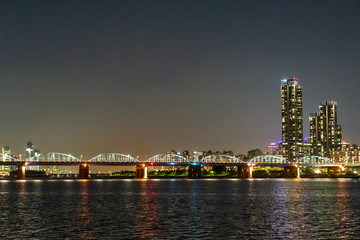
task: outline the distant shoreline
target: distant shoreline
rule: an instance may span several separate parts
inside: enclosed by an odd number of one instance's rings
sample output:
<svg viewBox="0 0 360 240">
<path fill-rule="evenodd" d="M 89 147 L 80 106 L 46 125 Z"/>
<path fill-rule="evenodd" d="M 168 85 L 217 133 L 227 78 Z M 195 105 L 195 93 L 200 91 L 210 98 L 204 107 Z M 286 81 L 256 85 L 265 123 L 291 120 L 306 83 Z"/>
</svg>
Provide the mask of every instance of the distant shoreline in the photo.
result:
<svg viewBox="0 0 360 240">
<path fill-rule="evenodd" d="M 189 178 L 186 176 L 180 176 L 176 177 L 170 176 L 159 176 L 155 177 L 151 177 L 145 178 L 149 180 L 164 179 L 218 179 L 252 179 L 325 179 L 327 178 L 332 179 L 343 178 L 352 179 L 356 179 L 360 178 L 360 176 L 302 176 L 299 178 L 295 178 L 273 177 L 259 177 L 247 178 L 243 178 L 224 176 L 207 176 L 199 178 Z M 85 179 L 80 179 L 76 177 L 58 178 L 50 177 L 28 177 L 24 180 L 83 180 Z M 125 177 L 91 177 L 85 180 L 109 180 L 123 179 L 134 180 L 138 178 L 133 177 L 127 177 L 123 176 Z M 2 177 L 0 180 L 14 181 L 18 181 L 18 179 L 9 177 Z"/>
</svg>

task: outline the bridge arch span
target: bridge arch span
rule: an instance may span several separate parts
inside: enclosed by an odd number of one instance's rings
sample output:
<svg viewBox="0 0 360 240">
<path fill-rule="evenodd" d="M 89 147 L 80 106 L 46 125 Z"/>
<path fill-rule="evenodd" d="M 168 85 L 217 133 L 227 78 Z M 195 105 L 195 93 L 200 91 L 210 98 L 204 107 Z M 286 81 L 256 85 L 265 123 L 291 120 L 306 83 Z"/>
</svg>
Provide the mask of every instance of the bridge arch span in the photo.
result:
<svg viewBox="0 0 360 240">
<path fill-rule="evenodd" d="M 252 158 L 247 162 L 251 163 L 255 163 L 268 164 L 290 164 L 290 162 L 288 160 L 281 156 L 271 155 L 263 155 Z"/>
<path fill-rule="evenodd" d="M 20 161 L 18 158 L 14 158 L 14 157 L 8 154 L 4 154 L 0 153 L 0 161 L 5 162 L 16 162 Z"/>
<path fill-rule="evenodd" d="M 136 158 L 132 157 L 132 156 L 119 153 L 106 153 L 104 154 L 100 154 L 88 160 L 88 162 L 125 162 L 123 163 L 132 162 L 138 162 L 140 161 Z"/>
<path fill-rule="evenodd" d="M 198 162 L 203 163 L 242 163 L 244 162 L 240 159 L 236 157 L 228 155 L 222 154 L 213 154 L 215 155 L 210 155 L 203 158 Z"/>
<path fill-rule="evenodd" d="M 71 155 L 71 154 L 60 153 L 56 152 L 49 152 L 51 153 L 47 153 L 47 159 L 48 161 L 63 162 L 80 162 L 80 159 L 76 157 Z"/>
<path fill-rule="evenodd" d="M 332 160 L 328 158 L 321 156 L 305 156 L 301 158 L 299 158 L 296 162 L 296 163 L 301 164 L 321 165 L 334 165 L 336 164 L 335 161 Z"/>
<path fill-rule="evenodd" d="M 189 159 L 184 157 L 184 156 L 176 154 L 160 154 L 153 156 L 146 160 L 146 162 L 154 162 L 175 163 L 186 163 L 191 162 Z"/>
</svg>

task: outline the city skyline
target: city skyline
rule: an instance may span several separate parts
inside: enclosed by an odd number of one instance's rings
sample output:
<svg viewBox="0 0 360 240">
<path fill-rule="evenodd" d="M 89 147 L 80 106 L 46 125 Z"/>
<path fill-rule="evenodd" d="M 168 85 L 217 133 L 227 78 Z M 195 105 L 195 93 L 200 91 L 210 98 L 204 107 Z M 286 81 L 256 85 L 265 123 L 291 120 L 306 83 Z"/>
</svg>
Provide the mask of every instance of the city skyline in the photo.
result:
<svg viewBox="0 0 360 240">
<path fill-rule="evenodd" d="M 11 145 L 12 152 L 22 153 L 29 138 L 43 152 L 57 151 L 90 157 L 105 152 L 121 152 L 133 155 L 148 155 L 171 150 L 232 150 L 240 154 L 255 148 L 265 149 L 270 142 L 281 139 L 279 81 L 284 78 L 295 77 L 300 79 L 303 87 L 304 109 L 304 136 L 309 136 L 309 113 L 317 111 L 318 102 L 336 99 L 339 106 L 338 117 L 342 127 L 343 139 L 352 143 L 360 143 L 360 126 L 356 123 L 360 115 L 354 108 L 360 101 L 359 90 L 360 37 L 357 30 L 360 20 L 357 13 L 359 2 L 293 3 L 280 1 L 276 4 L 247 1 L 240 3 L 230 1 L 228 5 L 222 5 L 212 1 L 206 3 L 192 2 L 154 4 L 138 1 L 129 3 L 105 2 L 40 2 L 36 4 L 10 1 L 0 3 L 0 28 L 3 33 L 0 48 L 0 78 L 2 82 L 0 112 L 2 116 L 2 124 L 0 128 L 0 145 Z M 97 13 L 96 17 L 91 19 L 86 16 Z"/>
<path fill-rule="evenodd" d="M 281 128 L 283 132 L 283 138 L 280 145 L 285 146 L 289 143 L 285 144 L 291 136 L 292 132 L 297 136 L 297 131 L 301 135 L 295 138 L 294 142 L 290 142 L 289 146 L 294 145 L 295 147 L 298 143 L 304 144 L 306 138 L 309 138 L 311 144 L 313 144 L 311 152 L 307 153 L 302 152 L 305 150 L 300 150 L 300 155 L 296 154 L 296 147 L 291 151 L 294 151 L 293 157 L 285 147 L 281 155 L 291 162 L 294 161 L 300 157 L 308 155 L 312 155 L 330 157 L 329 150 L 318 150 L 313 146 L 321 142 L 315 136 L 319 134 L 319 139 L 321 134 L 317 132 L 318 130 L 313 129 L 312 126 L 317 129 L 318 128 L 317 123 L 315 123 L 314 117 L 318 116 L 318 117 L 322 116 L 321 120 L 315 120 L 326 124 L 322 131 L 326 132 L 329 130 L 339 131 L 339 142 L 336 142 L 337 146 L 333 149 L 339 151 L 341 148 L 341 126 L 337 124 L 337 102 L 333 100 L 327 101 L 321 101 L 319 104 L 319 108 L 320 112 L 313 112 L 309 113 L 309 137 L 307 133 L 303 133 L 304 126 L 303 123 L 304 119 L 302 106 L 303 102 L 302 92 L 303 92 L 302 86 L 298 84 L 299 78 L 281 79 L 281 105 L 282 113 Z M 299 129 L 297 128 L 290 131 L 285 129 L 287 125 L 292 125 L 292 123 L 285 123 L 291 119 L 297 119 L 301 116 L 300 124 L 294 124 L 297 125 L 301 125 Z M 35 147 L 31 140 L 26 143 L 26 153 L 22 156 L 25 160 L 27 154 L 31 146 L 32 151 L 40 153 L 40 149 Z M 287 107 L 283 107 L 294 97 L 294 103 L 298 102 L 299 106 Z M 209 151 L 213 150 L 222 152 L 233 151 L 230 149 L 209 149 Z M 294 116 L 288 116 L 289 113 L 284 112 L 291 112 L 293 108 L 298 115 Z M 335 121 L 335 128 L 331 125 L 328 130 L 328 121 Z M 75 155 L 73 153 L 72 155 L 81 159 L 88 154 Z M 6 149 L 5 151 L 11 152 L 9 144 L 2 147 Z M 243 154 L 247 155 L 247 151 L 243 152 L 234 152 L 235 155 Z M 189 149 L 177 149 L 177 153 L 189 150 Z M 328 116 L 328 107 L 334 115 Z M 195 154 L 198 150 L 190 149 L 190 153 L 191 155 L 193 150 Z M 325 142 L 323 147 L 328 144 L 328 140 L 321 140 Z M 152 155 L 145 154 L 144 157 L 151 157 Z M 139 156 L 128 154 L 136 158 L 139 158 Z M 336 130 L 336 126 L 340 126 L 340 130 Z M 288 88 L 296 87 L 293 91 Z M 207 151 L 204 148 L 198 151 Z M 12 153 L 17 155 L 22 153 Z M 303 144 L 300 149 L 304 148 Z M 255 149 L 248 149 L 249 151 Z M 285 95 L 288 95 L 287 99 Z M 326 120 L 330 118 L 332 120 Z M 349 143 L 345 142 L 343 143 L 347 144 Z M 171 152 L 169 150 L 165 152 Z M 330 147 L 326 146 L 327 149 Z M 334 138 L 333 136 L 329 138 Z M 288 148 L 292 149 L 292 147 Z"/>
<path fill-rule="evenodd" d="M 353 0 L 301 1 L 277 0 L 183 0 L 179 1 L 159 0 L 0 0 L 0 200 L 1 224 L 0 239 L 360 239 L 360 207 L 358 186 L 360 177 L 360 113 L 357 108 L 360 104 L 360 1 Z"/>
</svg>

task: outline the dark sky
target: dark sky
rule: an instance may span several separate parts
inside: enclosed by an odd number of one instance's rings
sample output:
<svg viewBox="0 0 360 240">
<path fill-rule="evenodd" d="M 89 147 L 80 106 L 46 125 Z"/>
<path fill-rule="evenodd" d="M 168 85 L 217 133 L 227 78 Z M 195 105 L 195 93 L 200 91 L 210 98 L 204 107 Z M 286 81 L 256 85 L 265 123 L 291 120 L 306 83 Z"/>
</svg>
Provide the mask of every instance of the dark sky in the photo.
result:
<svg viewBox="0 0 360 240">
<path fill-rule="evenodd" d="M 342 0 L 334 1 L 156 1 L 0 1 L 0 145 L 11 145 L 13 152 L 24 153 L 25 144 L 30 138 L 42 152 L 57 151 L 90 157 L 99 153 L 116 152 L 142 156 L 160 153 L 170 150 L 232 150 L 236 153 L 244 153 L 253 148 L 267 149 L 268 142 L 280 140 L 280 79 L 296 76 L 303 87 L 305 136 L 309 136 L 308 113 L 316 111 L 321 100 L 337 100 L 339 122 L 342 126 L 344 139 L 353 143 L 360 143 L 360 1 Z"/>
</svg>

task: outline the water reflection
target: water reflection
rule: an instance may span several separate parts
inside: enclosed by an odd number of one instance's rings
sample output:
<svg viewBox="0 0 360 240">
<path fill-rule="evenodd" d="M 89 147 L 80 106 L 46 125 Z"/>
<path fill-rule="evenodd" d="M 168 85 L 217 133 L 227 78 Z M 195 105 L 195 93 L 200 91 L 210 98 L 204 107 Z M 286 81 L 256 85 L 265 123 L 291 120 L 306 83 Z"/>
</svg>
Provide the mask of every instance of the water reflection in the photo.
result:
<svg viewBox="0 0 360 240">
<path fill-rule="evenodd" d="M 349 205 L 349 194 L 350 190 L 348 188 L 347 190 L 347 185 L 345 181 L 343 179 L 339 179 L 338 184 L 338 189 L 336 197 L 336 205 L 334 206 L 335 212 L 335 222 L 336 226 L 338 226 L 340 230 L 337 236 L 338 239 L 350 239 L 351 229 L 355 226 L 351 226 L 352 224 L 350 219 L 352 219 L 352 211 Z"/>
<path fill-rule="evenodd" d="M 81 239 L 91 239 L 93 238 L 92 227 L 92 218 L 90 213 L 89 196 L 89 180 L 80 180 L 79 183 L 80 183 L 79 194 L 79 198 L 77 210 L 78 226 L 78 235 L 77 237 Z"/>
<path fill-rule="evenodd" d="M 24 226 L 28 226 L 29 224 L 29 218 L 28 220 L 29 215 L 25 213 L 27 213 L 27 205 L 26 207 L 27 201 L 26 202 L 27 192 L 26 187 L 27 185 L 25 180 L 21 180 L 17 182 L 19 183 L 19 189 L 18 196 L 16 200 L 17 204 L 15 205 L 16 209 L 14 209 L 14 213 L 16 213 L 13 217 L 17 218 L 17 224 Z"/>
<path fill-rule="evenodd" d="M 194 238 L 202 236 L 201 235 L 201 231 L 202 229 L 200 225 L 202 224 L 200 216 L 200 210 L 199 210 L 201 207 L 199 201 L 199 181 L 195 179 L 191 181 L 191 186 L 190 207 L 190 219 L 187 224 L 192 234 L 191 234 Z"/>
<path fill-rule="evenodd" d="M 271 190 L 271 194 L 272 202 L 270 206 L 270 213 L 269 219 L 272 231 L 274 236 L 283 236 L 287 235 L 291 233 L 291 227 L 288 225 L 289 221 L 289 209 L 288 198 L 289 196 L 287 186 L 287 180 L 277 181 L 277 184 L 273 186 Z"/>
<path fill-rule="evenodd" d="M 140 194 L 141 198 L 139 200 L 139 205 L 140 207 L 138 213 L 137 229 L 143 237 L 150 239 L 155 239 L 159 238 L 159 231 L 160 233 L 159 224 L 159 219 L 157 206 L 159 204 L 157 200 L 156 193 L 155 185 L 154 181 L 149 180 L 147 181 L 140 181 Z"/>
<path fill-rule="evenodd" d="M 304 194 L 303 186 L 305 183 L 303 182 L 304 180 L 295 179 L 291 181 L 294 181 L 295 183 L 293 187 L 291 183 L 287 185 L 292 188 L 292 195 L 290 190 L 289 193 L 289 201 L 287 205 L 289 212 L 289 216 L 288 223 L 292 223 L 291 226 L 291 234 L 292 238 L 296 239 L 300 239 L 304 238 L 304 233 L 311 232 L 310 230 L 315 227 L 316 229 L 317 224 L 310 225 L 313 219 L 317 219 L 317 216 L 308 214 L 310 212 L 314 212 L 313 205 L 310 203 L 313 202 L 313 194 Z M 316 239 L 316 235 L 313 235 L 310 237 Z"/>
<path fill-rule="evenodd" d="M 221 180 L 213 181 L 197 180 L 125 181 L 121 180 L 103 181 L 16 181 L 0 182 L 0 219 L 3 223 L 0 227 L 0 239 L 159 239 L 213 239 L 345 239 L 357 239 L 360 232 L 360 190 L 358 181 L 341 181 L 328 179 L 318 180 L 278 180 L 266 179 L 261 181 L 255 180 L 239 180 L 235 181 Z"/>
</svg>

